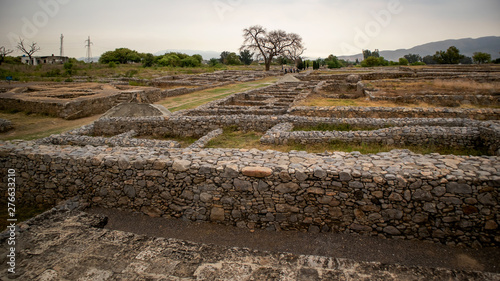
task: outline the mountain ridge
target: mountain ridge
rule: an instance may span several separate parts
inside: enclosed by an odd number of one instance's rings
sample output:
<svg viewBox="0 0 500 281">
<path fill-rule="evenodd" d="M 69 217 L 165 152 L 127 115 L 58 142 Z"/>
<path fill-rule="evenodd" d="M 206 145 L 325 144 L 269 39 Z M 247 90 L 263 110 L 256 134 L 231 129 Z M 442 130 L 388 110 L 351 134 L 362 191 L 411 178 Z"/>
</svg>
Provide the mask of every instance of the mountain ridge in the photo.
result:
<svg viewBox="0 0 500 281">
<path fill-rule="evenodd" d="M 494 59 L 500 57 L 500 36 L 485 36 L 487 37 L 473 38 L 450 39 L 422 44 L 423 45 L 418 45 L 408 49 L 384 50 L 379 52 L 381 56 L 388 60 L 396 61 L 405 55 L 410 54 L 418 54 L 422 56 L 433 55 L 438 51 L 446 51 L 449 47 L 454 46 L 458 48 L 461 54 L 471 57 L 474 52 L 483 52 L 491 54 L 493 60 Z M 358 54 L 347 56 L 340 56 L 337 58 L 341 59 L 353 61 L 357 59 L 361 61 L 363 58 L 362 52 Z"/>
</svg>

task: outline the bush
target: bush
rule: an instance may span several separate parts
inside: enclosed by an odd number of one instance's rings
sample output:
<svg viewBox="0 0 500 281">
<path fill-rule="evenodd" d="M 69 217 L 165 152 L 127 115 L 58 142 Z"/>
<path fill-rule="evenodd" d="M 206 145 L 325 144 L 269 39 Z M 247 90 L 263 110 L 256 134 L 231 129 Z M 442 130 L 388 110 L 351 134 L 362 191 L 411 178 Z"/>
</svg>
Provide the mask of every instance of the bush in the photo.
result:
<svg viewBox="0 0 500 281">
<path fill-rule="evenodd" d="M 189 57 L 187 57 L 181 60 L 181 66 L 184 67 L 196 67 L 201 66 L 201 62 L 197 59 L 191 56 Z"/>
<path fill-rule="evenodd" d="M 52 70 L 51 70 L 45 73 L 41 74 L 42 77 L 57 77 L 61 75 L 61 70 L 59 69 L 54 69 Z"/>
<path fill-rule="evenodd" d="M 409 64 L 409 61 L 405 58 L 399 58 L 399 65 L 405 65 L 405 66 Z"/>
<path fill-rule="evenodd" d="M 137 74 L 138 74 L 138 70 L 134 69 L 127 71 L 125 75 L 125 76 L 130 78 Z"/>
<path fill-rule="evenodd" d="M 362 61 L 361 64 L 362 67 L 371 67 L 378 66 L 379 64 L 379 58 L 371 56 L 369 56 L 369 57 Z"/>
<path fill-rule="evenodd" d="M 117 64 L 116 63 L 112 61 L 113 62 L 109 62 L 108 66 L 111 68 L 116 68 L 117 66 Z"/>
</svg>

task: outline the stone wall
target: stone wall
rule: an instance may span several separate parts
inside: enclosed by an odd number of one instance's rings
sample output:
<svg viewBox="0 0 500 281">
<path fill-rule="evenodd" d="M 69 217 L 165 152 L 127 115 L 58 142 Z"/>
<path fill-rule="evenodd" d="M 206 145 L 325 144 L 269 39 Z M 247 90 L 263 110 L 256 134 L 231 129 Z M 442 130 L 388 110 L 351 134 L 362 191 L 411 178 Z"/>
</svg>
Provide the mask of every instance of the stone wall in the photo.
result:
<svg viewBox="0 0 500 281">
<path fill-rule="evenodd" d="M 413 145 L 426 146 L 433 145 L 460 148 L 464 147 L 477 148 L 482 146 L 482 141 L 479 128 L 469 127 L 446 127 L 428 126 L 394 127 L 368 131 L 293 131 L 294 125 L 290 123 L 283 123 L 277 125 L 268 131 L 261 139 L 261 143 L 268 144 L 281 145 L 291 143 L 309 144 L 326 143 L 337 141 L 344 143 L 352 143 L 356 144 L 365 143 L 372 143 L 386 145 Z M 493 147 L 491 150 L 495 151 Z"/>
<path fill-rule="evenodd" d="M 435 105 L 446 106 L 459 106 L 462 104 L 468 104 L 488 106 L 496 106 L 500 105 L 500 98 L 490 95 L 455 95 L 457 94 L 449 95 L 432 94 L 424 95 L 412 95 L 408 94 L 400 96 L 386 96 L 380 95 L 376 96 L 368 91 L 365 92 L 371 101 L 391 101 L 397 103 L 402 103 L 406 104 L 417 103 L 422 102 Z"/>
<path fill-rule="evenodd" d="M 288 114 L 292 115 L 316 117 L 352 118 L 402 118 L 406 117 L 411 118 L 465 118 L 479 120 L 500 120 L 500 109 L 472 109 L 450 108 L 417 108 L 395 107 L 360 107 L 338 106 L 336 107 L 293 107 L 288 110 Z"/>
<path fill-rule="evenodd" d="M 133 96 L 138 94 L 137 91 L 123 91 L 112 94 L 93 97 L 78 98 L 71 100 L 64 100 L 47 98 L 42 100 L 38 99 L 21 99 L 17 97 L 13 97 L 11 98 L 6 96 L 1 98 L 0 109 L 7 110 L 16 110 L 26 112 L 43 114 L 66 119 L 76 119 L 103 113 L 119 103 L 123 101 L 127 101 L 133 98 Z M 148 91 L 139 91 L 142 95 L 147 96 L 159 95 L 160 91 L 159 89 L 152 89 Z"/>
<path fill-rule="evenodd" d="M 13 127 L 12 122 L 9 120 L 4 119 L 0 119 L 0 133 L 5 132 L 12 129 Z"/>
<path fill-rule="evenodd" d="M 45 146 L 27 142 L 13 144 L 0 142 L 0 171 L 7 176 L 7 169 L 16 169 L 17 199 L 26 204 L 55 203 L 77 195 L 96 206 L 138 211 L 154 216 L 175 217 L 198 221 L 211 221 L 248 228 L 264 228 L 272 230 L 305 230 L 311 232 L 348 232 L 404 239 L 419 239 L 456 245 L 499 246 L 499 205 L 500 169 L 498 157 L 468 157 L 432 155 L 417 155 L 405 150 L 369 155 L 354 153 L 337 153 L 318 155 L 301 152 L 282 153 L 271 151 L 216 149 L 200 150 L 106 147 Z M 7 188 L 3 183 L 2 192 Z"/>
<path fill-rule="evenodd" d="M 53 135 L 36 141 L 37 144 L 67 145 L 85 146 L 89 145 L 94 146 L 105 146 L 136 147 L 146 147 L 169 148 L 180 148 L 180 144 L 175 141 L 168 141 L 158 140 L 142 139 L 132 138 L 136 135 L 136 131 L 132 131 L 111 137 L 94 137 L 81 135 L 71 134 Z"/>
<path fill-rule="evenodd" d="M 281 123 L 291 123 L 295 126 L 314 126 L 320 124 L 348 124 L 356 126 L 379 128 L 384 128 L 388 126 L 431 126 L 454 127 L 462 127 L 479 126 L 482 122 L 478 121 L 458 118 L 335 118 L 311 117 L 288 115 L 275 116 L 245 115 L 197 116 L 184 116 L 182 112 L 178 112 L 168 117 L 103 118 L 101 118 L 94 122 L 92 133 L 85 133 L 99 136 L 104 135 L 104 136 L 115 135 L 134 130 L 140 135 L 172 135 L 193 137 L 201 137 L 212 131 L 220 128 L 235 127 L 239 130 L 248 131 L 266 132 L 274 126 Z"/>
</svg>

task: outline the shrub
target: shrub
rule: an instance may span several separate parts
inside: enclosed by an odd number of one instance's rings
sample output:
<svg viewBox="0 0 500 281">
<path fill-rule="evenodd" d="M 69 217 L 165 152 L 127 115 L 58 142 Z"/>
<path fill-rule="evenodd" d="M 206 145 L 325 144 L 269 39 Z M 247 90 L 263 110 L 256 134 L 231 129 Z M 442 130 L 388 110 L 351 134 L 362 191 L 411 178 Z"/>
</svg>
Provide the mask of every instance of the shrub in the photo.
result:
<svg viewBox="0 0 500 281">
<path fill-rule="evenodd" d="M 399 58 L 399 65 L 405 65 L 405 66 L 409 64 L 409 61 L 405 58 Z"/>
</svg>

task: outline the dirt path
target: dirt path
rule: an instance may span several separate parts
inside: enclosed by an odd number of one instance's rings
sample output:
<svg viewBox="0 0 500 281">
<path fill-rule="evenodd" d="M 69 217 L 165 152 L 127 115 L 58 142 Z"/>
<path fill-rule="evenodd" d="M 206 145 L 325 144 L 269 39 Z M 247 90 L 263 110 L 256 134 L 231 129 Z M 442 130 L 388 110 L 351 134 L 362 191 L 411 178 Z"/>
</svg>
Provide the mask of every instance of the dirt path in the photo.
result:
<svg viewBox="0 0 500 281">
<path fill-rule="evenodd" d="M 12 113 L 0 112 L 0 118 L 6 119 L 11 121 L 14 127 L 14 129 L 8 131 L 0 134 L 0 140 L 9 140 L 18 139 L 31 140 L 46 137 L 52 134 L 57 134 L 89 124 L 98 119 L 100 115 L 93 116 L 74 120 L 67 120 L 59 118 L 50 117 L 37 114 L 27 114 L 23 112 Z"/>
<path fill-rule="evenodd" d="M 255 81 L 239 83 L 224 86 L 195 92 L 180 96 L 169 97 L 155 103 L 162 105 L 171 111 L 176 111 L 184 109 L 190 109 L 215 100 L 220 99 L 235 93 L 244 92 L 253 89 L 270 85 L 276 82 L 278 78 L 276 77 L 269 77 L 264 79 Z"/>
<path fill-rule="evenodd" d="M 390 264 L 399 264 L 409 266 L 439 267 L 452 269 L 494 272 L 500 272 L 500 249 L 496 248 L 472 249 L 459 248 L 416 241 L 388 240 L 375 237 L 364 237 L 356 235 L 325 233 L 314 234 L 292 231 L 284 231 L 280 232 L 260 230 L 250 231 L 246 229 L 208 223 L 199 223 L 173 219 L 153 218 L 140 214 L 108 209 L 93 208 L 87 211 L 91 213 L 99 213 L 108 216 L 109 221 L 105 228 L 124 231 L 138 234 L 156 237 L 176 238 L 195 242 L 213 244 L 232 247 L 245 247 L 258 250 L 277 252 L 288 252 L 299 254 L 317 255 L 353 259 L 357 261 L 373 261 Z"/>
</svg>

